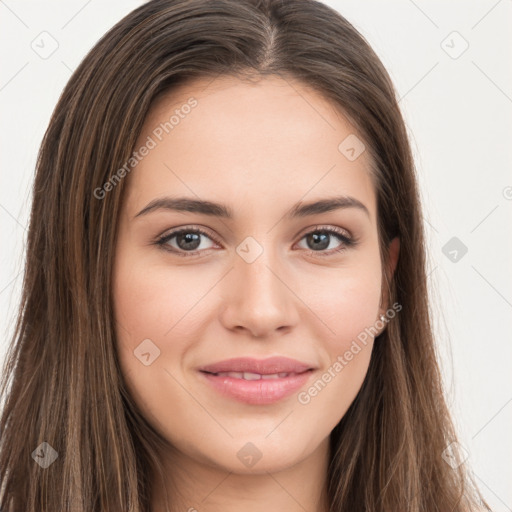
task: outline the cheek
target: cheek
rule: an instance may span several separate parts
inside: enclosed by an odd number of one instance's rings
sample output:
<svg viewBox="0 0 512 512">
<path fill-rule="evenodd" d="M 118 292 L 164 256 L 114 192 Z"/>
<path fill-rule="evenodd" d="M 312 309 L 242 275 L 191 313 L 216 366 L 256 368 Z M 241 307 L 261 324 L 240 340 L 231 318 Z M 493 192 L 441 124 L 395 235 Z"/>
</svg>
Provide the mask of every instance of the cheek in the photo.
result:
<svg viewBox="0 0 512 512">
<path fill-rule="evenodd" d="M 380 265 L 378 261 L 371 265 L 362 265 L 340 270 L 336 274 L 320 281 L 311 282 L 308 303 L 313 311 L 318 312 L 318 316 L 328 328 L 329 336 L 325 339 L 331 347 L 331 351 L 344 350 L 345 345 L 367 328 L 374 325 L 379 315 L 379 308 L 381 297 L 381 284 Z"/>
<path fill-rule="evenodd" d="M 322 353 L 323 365 L 314 381 L 297 395 L 297 399 L 304 414 L 314 422 L 322 425 L 322 431 L 316 434 L 325 435 L 332 430 L 345 414 L 357 395 L 367 374 L 373 347 L 373 330 L 378 316 L 380 297 L 380 279 L 378 274 L 370 271 L 360 275 L 354 273 L 345 279 L 340 278 L 332 293 L 324 293 L 313 308 L 321 312 L 322 319 L 329 328 L 330 334 L 324 337 L 318 348 Z"/>
<path fill-rule="evenodd" d="M 190 327 L 197 313 L 194 307 L 205 293 L 205 281 L 190 282 L 190 274 L 179 269 L 171 270 L 160 265 L 150 264 L 135 253 L 123 254 L 117 259 L 114 274 L 113 299 L 116 324 L 117 351 L 127 387 L 143 414 L 162 435 L 180 431 L 182 421 L 177 419 L 179 415 L 168 415 L 169 403 L 172 402 L 174 411 L 190 411 L 190 397 L 172 377 L 176 375 L 181 382 L 180 366 L 184 354 L 194 345 L 194 330 Z"/>
<path fill-rule="evenodd" d="M 163 340 L 168 336 L 181 339 L 177 334 L 186 325 L 188 317 L 207 289 L 207 282 L 196 278 L 189 272 L 183 271 L 178 268 L 172 271 L 159 265 L 144 264 L 144 258 L 128 257 L 117 261 L 114 282 L 114 309 L 121 336 L 126 337 L 127 333 L 134 342 L 141 337 Z"/>
<path fill-rule="evenodd" d="M 174 332 L 183 326 L 179 321 L 186 313 L 184 301 L 178 290 L 186 290 L 177 278 L 170 282 L 164 279 L 161 270 L 154 266 L 140 263 L 145 260 L 129 253 L 120 255 L 116 262 L 114 273 L 113 299 L 116 328 L 117 351 L 125 378 L 129 375 L 127 383 L 137 401 L 147 405 L 152 401 L 146 399 L 151 396 L 155 386 L 169 385 L 164 382 L 157 383 L 157 376 L 165 380 L 165 375 L 158 371 L 168 364 L 168 357 L 175 361 L 182 349 L 178 342 L 187 338 Z M 167 332 L 177 341 L 171 345 L 164 345 Z"/>
<path fill-rule="evenodd" d="M 336 275 L 329 278 L 310 282 L 311 293 L 307 305 L 317 313 L 320 320 L 327 328 L 318 349 L 322 351 L 324 366 L 313 389 L 307 390 L 300 403 L 306 404 L 314 400 L 313 408 L 316 413 L 335 424 L 346 411 L 359 390 L 368 370 L 373 344 L 373 338 L 378 327 L 379 309 L 381 294 L 380 262 L 373 257 L 371 261 L 337 271 Z"/>
</svg>

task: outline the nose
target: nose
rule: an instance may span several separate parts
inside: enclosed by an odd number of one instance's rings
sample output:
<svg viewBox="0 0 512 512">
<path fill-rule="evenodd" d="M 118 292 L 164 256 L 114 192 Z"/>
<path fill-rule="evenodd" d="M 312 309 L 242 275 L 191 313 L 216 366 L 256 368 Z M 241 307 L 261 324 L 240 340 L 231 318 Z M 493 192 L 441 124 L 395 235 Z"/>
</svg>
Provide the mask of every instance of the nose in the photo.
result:
<svg viewBox="0 0 512 512">
<path fill-rule="evenodd" d="M 284 271 L 283 265 L 278 263 L 277 258 L 272 255 L 270 251 L 265 250 L 254 261 L 249 262 L 238 256 L 235 257 L 234 267 L 227 277 L 224 290 L 225 304 L 221 317 L 221 321 L 228 330 L 246 331 L 254 337 L 261 338 L 271 337 L 278 332 L 283 334 L 289 331 L 298 323 L 299 317 L 298 309 L 300 300 L 293 291 L 293 285 L 290 281 L 290 273 Z"/>
</svg>

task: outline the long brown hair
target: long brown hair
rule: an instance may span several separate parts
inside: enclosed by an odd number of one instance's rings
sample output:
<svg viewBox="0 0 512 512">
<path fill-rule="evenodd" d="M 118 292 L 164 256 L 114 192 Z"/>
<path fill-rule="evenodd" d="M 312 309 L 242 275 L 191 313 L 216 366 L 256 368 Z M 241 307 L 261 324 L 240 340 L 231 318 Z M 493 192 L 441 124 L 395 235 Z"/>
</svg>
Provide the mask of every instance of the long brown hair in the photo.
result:
<svg viewBox="0 0 512 512">
<path fill-rule="evenodd" d="M 97 192 L 128 162 L 145 118 L 155 98 L 194 78 L 230 75 L 244 78 L 270 75 L 298 79 L 317 90 L 353 122 L 371 153 L 378 210 L 378 226 L 382 261 L 386 263 L 386 247 L 394 236 L 401 238 L 400 255 L 394 276 L 387 275 L 389 303 L 399 303 L 403 308 L 376 341 L 366 379 L 354 402 L 332 433 L 328 486 L 330 511 L 402 512 L 469 511 L 485 505 L 461 465 L 453 468 L 442 458 L 445 448 L 456 439 L 444 398 L 429 315 L 423 225 L 416 179 L 407 134 L 390 78 L 366 40 L 338 13 L 320 2 L 308 0 L 152 0 L 127 15 L 96 44 L 73 74 L 59 99 L 39 152 L 33 194 L 22 299 L 13 339 L 6 358 L 0 392 L 5 402 L 0 420 L 0 505 L 4 512 L 121 512 L 150 512 L 153 468 L 159 468 L 158 451 L 164 441 L 147 423 L 128 394 L 115 350 L 115 331 L 111 292 L 113 258 L 120 207 L 126 180 L 120 179 L 102 199 Z M 45 469 L 36 458 L 57 459 Z"/>
</svg>

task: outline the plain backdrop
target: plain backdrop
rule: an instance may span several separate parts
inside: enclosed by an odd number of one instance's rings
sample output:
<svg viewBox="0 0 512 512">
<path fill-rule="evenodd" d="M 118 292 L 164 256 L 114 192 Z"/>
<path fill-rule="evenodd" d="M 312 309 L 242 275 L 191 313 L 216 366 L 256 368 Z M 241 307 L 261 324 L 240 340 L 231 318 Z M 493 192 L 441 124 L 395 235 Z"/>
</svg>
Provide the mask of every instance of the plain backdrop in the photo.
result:
<svg viewBox="0 0 512 512">
<path fill-rule="evenodd" d="M 383 0 L 331 1 L 325 2 L 343 14 L 366 37 L 386 66 L 396 86 L 410 135 L 418 169 L 429 248 L 429 277 L 435 326 L 449 403 L 476 480 L 495 511 L 512 511 L 512 382 L 512 239 L 511 235 L 512 205 L 512 0 L 465 1 Z M 0 49 L 1 55 L 0 94 L 1 117 L 0 258 L 0 363 L 8 345 L 18 304 L 23 273 L 23 254 L 37 151 L 55 104 L 71 73 L 95 42 L 122 17 L 143 2 L 133 0 L 121 1 L 78 0 L 37 2 L 0 0 Z"/>
</svg>

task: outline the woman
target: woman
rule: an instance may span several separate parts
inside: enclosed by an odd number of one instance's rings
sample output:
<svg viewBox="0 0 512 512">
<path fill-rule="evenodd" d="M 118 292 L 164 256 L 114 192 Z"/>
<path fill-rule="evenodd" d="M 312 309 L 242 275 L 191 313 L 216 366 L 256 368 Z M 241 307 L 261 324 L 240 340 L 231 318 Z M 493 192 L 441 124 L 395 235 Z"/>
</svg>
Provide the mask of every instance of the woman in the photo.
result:
<svg viewBox="0 0 512 512">
<path fill-rule="evenodd" d="M 225 510 L 398 511 L 472 511 L 487 507 L 465 473 L 443 395 L 428 310 L 422 218 L 411 152 L 391 80 L 371 48 L 345 19 L 323 4 L 310 1 L 151 1 L 129 14 L 102 38 L 73 74 L 56 107 L 40 151 L 35 182 L 22 305 L 3 380 L 0 454 L 1 508 L 7 511 L 126 511 Z"/>
</svg>

